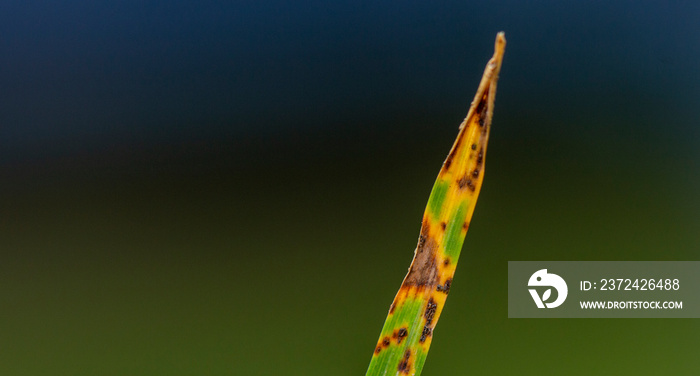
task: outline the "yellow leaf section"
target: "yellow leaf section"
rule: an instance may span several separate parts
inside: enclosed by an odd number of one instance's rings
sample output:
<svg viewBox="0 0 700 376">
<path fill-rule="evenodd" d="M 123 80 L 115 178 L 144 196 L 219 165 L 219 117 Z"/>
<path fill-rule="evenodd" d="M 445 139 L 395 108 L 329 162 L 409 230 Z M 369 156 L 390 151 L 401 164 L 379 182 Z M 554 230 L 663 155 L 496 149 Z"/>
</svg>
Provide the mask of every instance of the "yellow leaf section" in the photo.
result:
<svg viewBox="0 0 700 376">
<path fill-rule="evenodd" d="M 484 175 L 484 165 L 496 91 L 496 86 L 505 48 L 505 38 L 503 33 L 499 33 L 496 39 L 494 55 L 487 65 L 474 100 L 464 121 L 461 125 L 457 138 L 444 163 L 431 193 L 423 219 L 419 241 L 409 270 L 392 304 L 367 372 L 367 376 L 402 375 L 420 375 L 432 340 L 433 331 L 442 311 L 451 286 L 456 266 L 482 184 Z"/>
</svg>

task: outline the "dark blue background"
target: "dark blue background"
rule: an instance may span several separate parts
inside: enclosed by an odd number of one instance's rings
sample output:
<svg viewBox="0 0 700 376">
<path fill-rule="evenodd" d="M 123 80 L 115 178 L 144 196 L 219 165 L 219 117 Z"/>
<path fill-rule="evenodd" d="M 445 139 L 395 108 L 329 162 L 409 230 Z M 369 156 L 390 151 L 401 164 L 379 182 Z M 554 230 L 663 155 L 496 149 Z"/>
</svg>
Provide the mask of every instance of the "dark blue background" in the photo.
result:
<svg viewBox="0 0 700 376">
<path fill-rule="evenodd" d="M 700 94 L 700 28 L 698 3 L 622 2 L 537 2 L 505 1 L 485 3 L 450 1 L 441 3 L 348 1 L 321 2 L 280 1 L 190 2 L 123 1 L 106 4 L 84 1 L 5 2 L 0 7 L 0 137 L 3 157 L 44 153 L 102 152 L 105 147 L 146 147 L 227 139 L 227 147 L 253 138 L 286 138 L 293 134 L 341 134 L 378 128 L 398 129 L 407 124 L 424 128 L 429 119 L 457 121 L 463 114 L 484 63 L 490 54 L 495 32 L 505 30 L 509 43 L 499 105 L 508 109 L 498 116 L 526 122 L 539 121 L 547 131 L 584 133 L 607 129 L 612 137 L 667 136 L 676 141 L 698 138 L 696 104 Z M 502 137 L 526 137 L 532 131 L 514 121 L 502 121 Z M 563 124 L 587 122 L 586 129 L 562 129 Z M 621 119 L 630 125 L 616 129 L 604 123 Z"/>
</svg>

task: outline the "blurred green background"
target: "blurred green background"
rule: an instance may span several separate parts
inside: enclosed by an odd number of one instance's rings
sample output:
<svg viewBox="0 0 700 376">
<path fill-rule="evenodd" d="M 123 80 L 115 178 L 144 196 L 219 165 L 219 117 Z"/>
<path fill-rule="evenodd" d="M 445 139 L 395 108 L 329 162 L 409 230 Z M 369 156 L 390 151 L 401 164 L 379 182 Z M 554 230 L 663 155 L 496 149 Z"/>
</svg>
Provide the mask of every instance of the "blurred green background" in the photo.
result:
<svg viewBox="0 0 700 376">
<path fill-rule="evenodd" d="M 698 260 L 700 248 L 700 130 L 700 29 L 698 4 L 643 2 L 445 2 L 440 4 L 392 2 L 183 2 L 126 1 L 106 6 L 69 1 L 62 4 L 31 2 L 0 5 L 0 183 L 0 375 L 364 375 L 384 317 L 412 258 L 424 208 L 434 180 L 474 94 L 497 31 L 504 30 L 508 39 L 487 160 L 487 174 L 447 304 L 437 329 L 423 375 L 559 374 L 694 375 L 700 370 L 700 323 L 689 319 L 507 319 L 507 260 Z"/>
</svg>

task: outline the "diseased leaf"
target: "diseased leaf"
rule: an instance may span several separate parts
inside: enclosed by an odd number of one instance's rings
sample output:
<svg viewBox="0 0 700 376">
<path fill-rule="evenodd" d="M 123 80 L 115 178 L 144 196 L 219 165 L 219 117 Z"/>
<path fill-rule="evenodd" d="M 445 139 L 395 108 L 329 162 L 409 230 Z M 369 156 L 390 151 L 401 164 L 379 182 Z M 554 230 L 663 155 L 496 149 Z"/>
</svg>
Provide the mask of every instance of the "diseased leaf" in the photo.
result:
<svg viewBox="0 0 700 376">
<path fill-rule="evenodd" d="M 484 173 L 484 165 L 496 93 L 496 87 L 506 42 L 502 32 L 497 35 L 494 55 L 488 63 L 466 118 L 460 126 L 458 135 L 440 171 L 430 196 L 423 218 L 418 244 L 409 270 L 391 306 L 367 372 L 367 376 L 404 375 L 420 375 L 432 340 L 434 329 L 443 308 L 451 286 L 456 266 L 482 184 Z"/>
</svg>

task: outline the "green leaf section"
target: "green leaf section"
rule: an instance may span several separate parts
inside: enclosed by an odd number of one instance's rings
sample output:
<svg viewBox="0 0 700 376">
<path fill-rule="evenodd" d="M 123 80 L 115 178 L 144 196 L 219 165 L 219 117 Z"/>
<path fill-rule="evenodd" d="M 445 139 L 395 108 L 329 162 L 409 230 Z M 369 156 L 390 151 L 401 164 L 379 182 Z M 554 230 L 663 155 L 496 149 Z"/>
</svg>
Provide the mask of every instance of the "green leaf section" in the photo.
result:
<svg viewBox="0 0 700 376">
<path fill-rule="evenodd" d="M 420 295 L 413 295 L 411 294 L 402 301 L 399 306 L 395 307 L 394 312 L 388 316 L 381 333 L 380 344 L 384 339 L 388 339 L 390 343 L 386 348 L 382 347 L 381 351 L 373 357 L 368 370 L 367 376 L 378 376 L 396 374 L 406 352 L 409 343 L 417 343 L 422 333 L 422 313 L 425 309 L 425 299 Z M 425 362 L 426 354 L 419 346 L 414 346 L 411 350 L 410 362 L 415 362 L 416 366 L 421 365 Z M 406 331 L 405 334 L 400 332 L 403 327 Z"/>
<path fill-rule="evenodd" d="M 443 203 L 447 194 L 449 187 L 449 183 L 441 179 L 438 179 L 435 184 L 431 193 L 428 203 L 428 211 L 436 218 L 440 218 L 440 214 L 443 207 Z"/>
<path fill-rule="evenodd" d="M 464 240 L 465 234 L 462 227 L 466 219 L 468 209 L 467 209 L 469 201 L 465 200 L 458 205 L 453 215 L 449 217 L 452 219 L 448 223 L 444 240 L 444 254 L 452 260 L 456 262 L 460 254 Z"/>
</svg>

